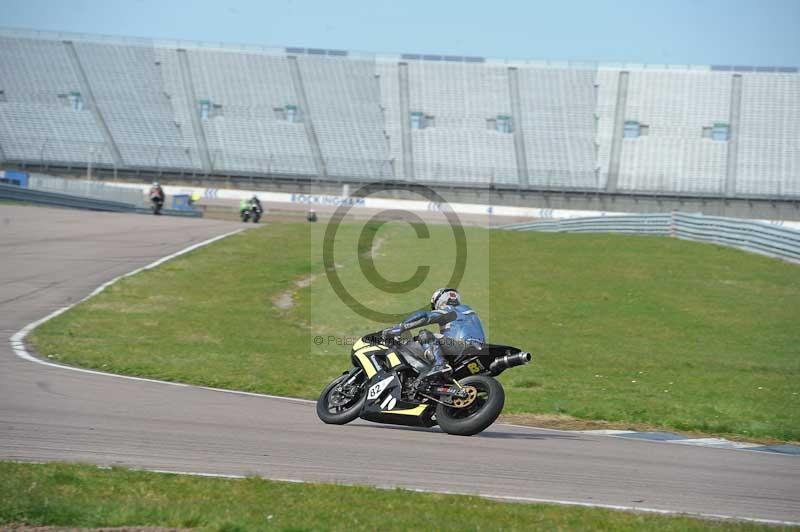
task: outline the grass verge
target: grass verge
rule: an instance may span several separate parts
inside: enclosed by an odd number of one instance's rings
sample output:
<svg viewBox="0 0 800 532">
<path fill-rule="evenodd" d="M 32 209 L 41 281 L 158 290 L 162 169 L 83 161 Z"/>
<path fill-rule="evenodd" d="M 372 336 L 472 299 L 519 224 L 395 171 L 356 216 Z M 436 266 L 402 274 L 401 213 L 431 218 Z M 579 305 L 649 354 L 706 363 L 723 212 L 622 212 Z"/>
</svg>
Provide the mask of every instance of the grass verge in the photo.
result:
<svg viewBox="0 0 800 532">
<path fill-rule="evenodd" d="M 728 248 L 658 237 L 520 233 L 467 228 L 470 261 L 460 287 L 468 303 L 481 313 L 492 341 L 519 346 L 534 353 L 534 363 L 501 375 L 507 393 L 506 414 L 549 414 L 579 419 L 769 441 L 800 441 L 800 267 Z M 323 237 L 323 224 L 279 223 L 231 237 L 111 286 L 107 291 L 36 329 L 31 338 L 40 354 L 62 362 L 126 374 L 251 391 L 314 398 L 325 383 L 347 367 L 349 347 L 327 341 L 328 335 L 359 335 L 383 326 L 353 313 L 343 305 L 327 284 L 317 246 Z M 453 270 L 450 228 L 432 225 L 430 239 L 422 240 L 406 225 L 369 226 L 381 244 L 374 257 L 376 269 L 387 279 L 407 279 L 422 260 L 430 265 L 432 274 L 418 290 L 390 298 L 366 283 L 357 258 L 367 252 L 358 245 L 361 226 L 344 224 L 335 240 L 350 251 L 337 256 L 335 269 L 360 302 L 395 312 L 418 308 Z M 311 341 L 317 335 L 327 340 L 319 347 Z"/>
<path fill-rule="evenodd" d="M 75 527 L 156 526 L 232 532 L 250 530 L 522 530 L 656 530 L 663 531 L 718 530 L 755 531 L 775 528 L 746 523 L 714 522 L 688 518 L 629 513 L 591 508 L 494 502 L 477 497 L 428 494 L 408 491 L 316 484 L 294 484 L 251 478 L 241 480 L 197 477 L 136 471 L 119 468 L 107 469 L 75 464 L 31 464 L 0 462 L 0 524 L 18 523 Z"/>
</svg>

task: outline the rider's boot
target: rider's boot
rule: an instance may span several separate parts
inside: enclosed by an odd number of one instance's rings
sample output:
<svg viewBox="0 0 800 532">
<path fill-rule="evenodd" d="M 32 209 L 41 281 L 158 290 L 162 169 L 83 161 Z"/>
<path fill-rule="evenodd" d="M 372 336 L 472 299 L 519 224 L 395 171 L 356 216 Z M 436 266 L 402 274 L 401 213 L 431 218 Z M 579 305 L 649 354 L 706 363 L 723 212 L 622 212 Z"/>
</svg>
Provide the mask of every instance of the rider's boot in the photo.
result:
<svg viewBox="0 0 800 532">
<path fill-rule="evenodd" d="M 433 379 L 437 377 L 445 377 L 452 373 L 452 368 L 447 364 L 443 361 L 441 361 L 432 366 L 429 370 L 422 374 L 419 378 L 420 381 L 428 381 Z"/>
<path fill-rule="evenodd" d="M 420 375 L 419 380 L 421 382 L 429 381 L 437 377 L 444 377 L 452 373 L 452 369 L 446 362 L 442 353 L 441 348 L 438 344 L 434 343 L 430 346 L 432 357 L 433 355 L 434 361 L 433 366 L 424 373 Z"/>
</svg>

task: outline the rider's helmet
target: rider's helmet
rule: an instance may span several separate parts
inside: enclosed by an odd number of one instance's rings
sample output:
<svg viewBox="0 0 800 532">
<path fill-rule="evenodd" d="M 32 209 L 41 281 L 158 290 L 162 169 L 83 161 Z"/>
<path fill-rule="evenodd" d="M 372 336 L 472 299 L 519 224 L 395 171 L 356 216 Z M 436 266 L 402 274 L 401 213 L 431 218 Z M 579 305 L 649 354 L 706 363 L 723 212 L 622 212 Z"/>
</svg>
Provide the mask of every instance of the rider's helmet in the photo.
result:
<svg viewBox="0 0 800 532">
<path fill-rule="evenodd" d="M 153 187 L 157 187 L 160 186 L 159 183 L 160 182 L 154 181 L 152 185 Z"/>
<path fill-rule="evenodd" d="M 440 288 L 433 293 L 431 300 L 431 310 L 435 310 L 443 308 L 445 306 L 454 306 L 460 304 L 460 295 L 456 289 L 450 288 Z"/>
</svg>

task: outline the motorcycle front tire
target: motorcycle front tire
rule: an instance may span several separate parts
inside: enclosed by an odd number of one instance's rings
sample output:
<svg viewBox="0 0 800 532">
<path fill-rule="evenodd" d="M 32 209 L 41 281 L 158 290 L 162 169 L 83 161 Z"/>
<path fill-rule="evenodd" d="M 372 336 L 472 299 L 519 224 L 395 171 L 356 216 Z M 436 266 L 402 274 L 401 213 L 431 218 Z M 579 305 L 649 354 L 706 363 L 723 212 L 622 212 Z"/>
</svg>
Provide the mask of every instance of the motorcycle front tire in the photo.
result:
<svg viewBox="0 0 800 532">
<path fill-rule="evenodd" d="M 324 423 L 329 424 L 344 425 L 358 418 L 367 397 L 366 389 L 362 389 L 362 395 L 352 404 L 343 411 L 336 413 L 330 412 L 328 406 L 328 397 L 335 387 L 350 376 L 348 372 L 335 379 L 322 391 L 316 405 L 316 411 L 318 416 Z"/>
</svg>

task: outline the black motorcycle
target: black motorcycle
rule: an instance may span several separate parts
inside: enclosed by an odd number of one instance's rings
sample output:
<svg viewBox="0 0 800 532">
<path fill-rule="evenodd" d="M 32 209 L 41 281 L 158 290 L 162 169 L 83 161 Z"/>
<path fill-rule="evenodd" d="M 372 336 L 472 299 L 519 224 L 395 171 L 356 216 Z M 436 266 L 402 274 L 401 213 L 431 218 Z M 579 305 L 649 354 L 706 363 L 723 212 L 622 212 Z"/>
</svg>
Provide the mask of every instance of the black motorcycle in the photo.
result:
<svg viewBox="0 0 800 532">
<path fill-rule="evenodd" d="M 151 197 L 152 206 L 151 207 L 154 215 L 160 215 L 163 207 L 164 199 L 162 196 L 155 195 Z"/>
<path fill-rule="evenodd" d="M 503 409 L 505 398 L 503 386 L 494 378 L 508 368 L 527 364 L 531 359 L 531 354 L 511 346 L 488 344 L 481 349 L 472 351 L 451 361 L 453 371 L 451 376 L 422 381 L 418 377 L 430 368 L 433 361 L 427 356 L 417 337 L 384 338 L 380 331 L 363 337 L 352 347 L 351 360 L 354 367 L 334 380 L 322 391 L 316 406 L 317 414 L 322 421 L 329 424 L 346 424 L 359 417 L 372 422 L 428 427 L 438 425 L 449 434 L 469 436 L 483 431 L 495 421 Z"/>
</svg>

